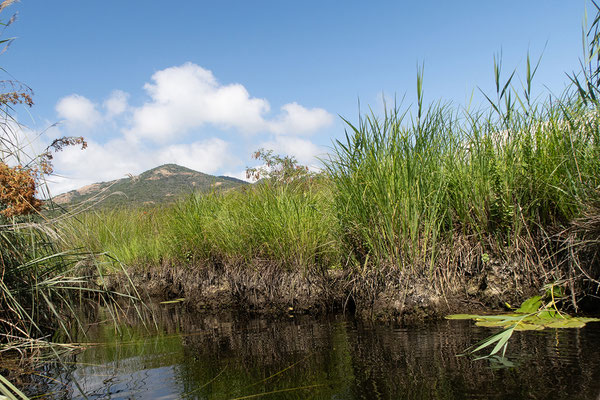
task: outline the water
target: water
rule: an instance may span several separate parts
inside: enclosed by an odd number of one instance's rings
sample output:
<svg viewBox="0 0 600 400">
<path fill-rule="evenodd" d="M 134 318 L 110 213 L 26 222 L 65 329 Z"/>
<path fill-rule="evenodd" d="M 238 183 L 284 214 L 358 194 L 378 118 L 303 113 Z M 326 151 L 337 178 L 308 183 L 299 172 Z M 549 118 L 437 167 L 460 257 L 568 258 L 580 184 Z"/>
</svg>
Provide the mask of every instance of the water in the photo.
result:
<svg viewBox="0 0 600 400">
<path fill-rule="evenodd" d="M 341 316 L 317 319 L 307 316 L 275 320 L 235 317 L 230 315 L 212 316 L 188 314 L 174 306 L 156 314 L 158 330 L 151 331 L 140 324 L 121 324 L 119 333 L 111 323 L 90 326 L 87 339 L 95 344 L 79 354 L 64 358 L 65 365 L 48 365 L 44 373 L 57 380 L 40 379 L 41 384 L 32 391 L 52 392 L 51 398 L 83 398 L 77 386 L 91 399 L 422 399 L 600 399 L 600 323 L 592 323 L 581 329 L 517 332 L 510 341 L 507 357 L 514 367 L 456 356 L 466 348 L 495 331 L 474 326 L 471 321 L 443 321 L 418 327 L 396 328 L 386 325 L 366 324 Z"/>
</svg>

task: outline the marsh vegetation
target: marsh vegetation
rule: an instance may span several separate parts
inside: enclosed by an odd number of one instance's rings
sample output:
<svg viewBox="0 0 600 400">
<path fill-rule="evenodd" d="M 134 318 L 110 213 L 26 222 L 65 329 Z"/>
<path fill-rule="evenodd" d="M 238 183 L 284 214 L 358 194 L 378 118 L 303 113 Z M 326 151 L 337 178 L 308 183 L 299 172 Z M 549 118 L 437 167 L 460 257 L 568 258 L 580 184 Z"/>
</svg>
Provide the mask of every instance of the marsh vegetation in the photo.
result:
<svg viewBox="0 0 600 400">
<path fill-rule="evenodd" d="M 420 320 L 463 307 L 497 307 L 507 302 L 516 304 L 550 284 L 564 293 L 557 305 L 577 312 L 582 307 L 596 307 L 600 281 L 600 57 L 599 13 L 588 32 L 586 57 L 581 71 L 571 75 L 572 85 L 560 96 L 537 97 L 531 90 L 539 63 L 528 58 L 520 82 L 513 71 L 503 74 L 499 57 L 493 64 L 495 93 L 482 94 L 486 105 L 475 109 L 441 101 L 425 102 L 422 69 L 417 75 L 416 103 L 389 105 L 383 115 L 362 112 L 355 123 L 346 119 L 345 139 L 334 142 L 320 172 L 311 172 L 291 158 L 262 150 L 255 154 L 268 168 L 248 170 L 261 181 L 237 188 L 190 195 L 174 204 L 152 207 L 107 208 L 57 217 L 43 210 L 53 203 L 39 201 L 44 176 L 51 173 L 51 156 L 65 146 L 86 146 L 83 137 L 59 138 L 42 154 L 27 155 L 18 141 L 18 123 L 12 117 L 15 104 L 33 104 L 25 85 L 0 96 L 0 184 L 0 340 L 4 350 L 35 349 L 40 339 L 60 329 L 67 341 L 79 323 L 79 304 L 101 302 L 111 311 L 116 297 L 139 299 L 132 282 L 147 290 L 154 284 L 164 299 L 182 298 L 186 304 L 219 308 L 232 306 L 253 311 L 285 313 L 339 310 L 354 310 L 365 317 L 403 320 L 406 314 Z M 347 359 L 347 354 L 334 354 L 330 357 Z"/>
</svg>

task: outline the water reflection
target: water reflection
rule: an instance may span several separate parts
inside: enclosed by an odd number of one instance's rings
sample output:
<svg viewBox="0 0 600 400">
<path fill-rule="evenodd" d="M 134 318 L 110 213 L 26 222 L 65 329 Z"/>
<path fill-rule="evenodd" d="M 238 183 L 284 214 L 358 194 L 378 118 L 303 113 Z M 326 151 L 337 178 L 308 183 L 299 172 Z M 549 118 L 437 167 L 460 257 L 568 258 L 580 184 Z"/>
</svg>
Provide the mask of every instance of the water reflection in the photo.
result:
<svg viewBox="0 0 600 400">
<path fill-rule="evenodd" d="M 253 319 L 222 315 L 218 317 L 187 314 L 174 307 L 156 314 L 158 331 L 150 333 L 148 328 L 123 324 L 118 331 L 110 324 L 91 327 L 88 340 L 98 343 L 66 363 L 67 367 L 49 366 L 46 374 L 53 374 L 62 384 L 48 384 L 37 389 L 54 391 L 50 398 L 81 398 L 76 385 L 91 399 L 246 399 L 254 398 L 291 399 L 597 399 L 600 392 L 600 325 L 592 324 L 582 329 L 515 333 L 509 348 L 509 354 L 516 367 L 495 369 L 486 361 L 476 361 L 455 355 L 492 332 L 485 328 L 474 327 L 470 321 L 445 321 L 421 327 L 402 329 L 386 326 L 365 324 L 341 317 L 322 319 L 299 317 L 282 320 Z"/>
</svg>

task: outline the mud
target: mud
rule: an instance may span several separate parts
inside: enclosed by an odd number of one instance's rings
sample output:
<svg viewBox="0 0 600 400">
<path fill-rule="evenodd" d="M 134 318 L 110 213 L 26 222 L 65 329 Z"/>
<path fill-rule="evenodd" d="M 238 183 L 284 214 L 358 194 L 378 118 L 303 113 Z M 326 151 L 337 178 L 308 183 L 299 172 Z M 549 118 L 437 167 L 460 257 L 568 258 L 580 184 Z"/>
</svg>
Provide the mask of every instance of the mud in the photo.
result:
<svg viewBox="0 0 600 400">
<path fill-rule="evenodd" d="M 515 280 L 511 266 L 491 263 L 474 274 L 464 274 L 443 280 L 435 277 L 391 270 L 386 272 L 366 273 L 348 270 L 334 270 L 305 272 L 293 271 L 274 265 L 212 265 L 204 266 L 184 265 L 138 266 L 128 270 L 129 280 L 121 272 L 108 277 L 107 282 L 110 290 L 122 290 L 124 282 L 131 281 L 149 303 L 181 299 L 184 306 L 196 311 L 213 311 L 231 310 L 263 315 L 316 314 L 339 312 L 354 314 L 366 319 L 411 323 L 440 318 L 450 313 L 502 308 L 506 302 L 516 303 L 539 291 L 539 284 Z"/>
</svg>

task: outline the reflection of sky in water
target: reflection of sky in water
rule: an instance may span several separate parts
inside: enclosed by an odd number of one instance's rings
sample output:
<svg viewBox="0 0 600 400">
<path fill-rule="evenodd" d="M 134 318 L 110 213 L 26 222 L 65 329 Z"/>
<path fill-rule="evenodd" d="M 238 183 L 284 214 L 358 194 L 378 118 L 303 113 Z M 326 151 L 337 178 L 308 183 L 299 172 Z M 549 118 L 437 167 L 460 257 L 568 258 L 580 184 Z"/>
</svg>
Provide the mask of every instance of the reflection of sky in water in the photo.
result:
<svg viewBox="0 0 600 400">
<path fill-rule="evenodd" d="M 550 330 L 538 332 L 517 332 L 509 345 L 508 355 L 517 367 L 508 368 L 456 355 L 494 331 L 474 326 L 470 321 L 443 321 L 423 327 L 400 329 L 378 325 L 366 325 L 342 318 L 319 319 L 300 317 L 288 320 L 242 319 L 223 317 L 189 315 L 159 315 L 159 333 L 151 334 L 143 328 L 125 326 L 120 340 L 111 327 L 98 327 L 90 331 L 90 341 L 105 344 L 91 347 L 77 356 L 69 374 L 63 372 L 58 379 L 67 383 L 70 393 L 56 398 L 81 398 L 71 378 L 76 379 L 89 399 L 224 399 L 249 398 L 284 399 L 448 399 L 597 399 L 600 392 L 600 323 L 578 330 Z"/>
<path fill-rule="evenodd" d="M 178 399 L 183 391 L 181 386 L 177 381 L 176 366 L 167 366 L 156 368 L 147 368 L 144 358 L 135 357 L 128 359 L 93 367 L 78 367 L 72 376 L 90 399 L 108 398 L 113 399 Z M 71 383 L 70 392 L 76 395 L 78 391 L 75 385 Z"/>
</svg>

